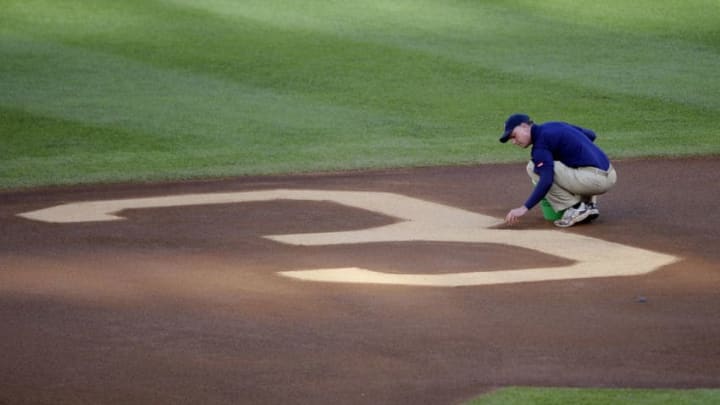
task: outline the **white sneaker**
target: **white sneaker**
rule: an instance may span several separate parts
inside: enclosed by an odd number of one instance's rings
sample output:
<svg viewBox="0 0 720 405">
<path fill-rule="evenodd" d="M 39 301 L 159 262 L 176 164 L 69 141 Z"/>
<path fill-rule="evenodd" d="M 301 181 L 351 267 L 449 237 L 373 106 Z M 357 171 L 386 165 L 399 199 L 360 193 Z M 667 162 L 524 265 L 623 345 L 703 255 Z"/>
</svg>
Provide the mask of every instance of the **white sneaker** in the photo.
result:
<svg viewBox="0 0 720 405">
<path fill-rule="evenodd" d="M 562 218 L 558 220 L 554 221 L 555 226 L 561 227 L 563 228 L 570 227 L 578 223 L 583 221 L 591 215 L 591 211 L 584 202 L 580 202 L 576 207 L 571 207 L 565 210 Z"/>
</svg>

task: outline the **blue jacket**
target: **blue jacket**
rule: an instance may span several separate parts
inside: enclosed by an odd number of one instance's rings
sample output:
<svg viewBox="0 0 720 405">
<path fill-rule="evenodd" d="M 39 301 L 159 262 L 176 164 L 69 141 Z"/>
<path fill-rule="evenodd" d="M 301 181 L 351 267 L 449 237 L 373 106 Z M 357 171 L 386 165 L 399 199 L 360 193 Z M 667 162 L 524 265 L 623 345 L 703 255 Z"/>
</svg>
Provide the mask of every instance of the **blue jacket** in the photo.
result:
<svg viewBox="0 0 720 405">
<path fill-rule="evenodd" d="M 534 172 L 539 175 L 540 179 L 533 192 L 524 204 L 526 208 L 531 209 L 547 194 L 554 181 L 554 162 L 559 161 L 569 167 L 575 168 L 582 167 L 594 167 L 604 170 L 609 170 L 610 162 L 606 154 L 593 143 L 597 135 L 591 130 L 562 122 L 550 122 L 541 124 L 536 124 L 531 127 L 532 147 L 531 156 L 534 166 Z"/>
</svg>

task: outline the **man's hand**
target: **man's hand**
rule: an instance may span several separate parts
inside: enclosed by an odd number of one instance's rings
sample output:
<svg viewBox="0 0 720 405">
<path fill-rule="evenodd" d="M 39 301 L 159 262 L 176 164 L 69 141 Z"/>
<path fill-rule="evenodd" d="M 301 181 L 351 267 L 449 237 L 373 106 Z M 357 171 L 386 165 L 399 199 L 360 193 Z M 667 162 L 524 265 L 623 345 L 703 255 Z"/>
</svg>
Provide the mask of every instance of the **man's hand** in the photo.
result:
<svg viewBox="0 0 720 405">
<path fill-rule="evenodd" d="M 510 225 L 513 225 L 519 222 L 519 217 L 523 216 L 524 214 L 528 212 L 528 209 L 524 206 L 522 206 L 517 208 L 510 210 L 505 219 L 506 223 Z"/>
</svg>

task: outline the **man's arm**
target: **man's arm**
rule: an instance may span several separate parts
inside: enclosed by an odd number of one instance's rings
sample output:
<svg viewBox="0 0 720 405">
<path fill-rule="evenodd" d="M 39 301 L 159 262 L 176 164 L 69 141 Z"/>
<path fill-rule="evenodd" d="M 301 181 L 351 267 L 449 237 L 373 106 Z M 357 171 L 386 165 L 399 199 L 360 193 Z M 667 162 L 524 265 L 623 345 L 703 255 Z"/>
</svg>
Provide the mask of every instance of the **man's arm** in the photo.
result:
<svg viewBox="0 0 720 405">
<path fill-rule="evenodd" d="M 554 179 L 554 171 L 553 162 L 551 161 L 547 163 L 545 162 L 537 163 L 535 172 L 541 177 L 533 190 L 533 191 L 524 204 L 524 206 L 530 210 L 542 200 L 552 186 Z M 538 165 L 542 165 L 539 168 Z"/>
<path fill-rule="evenodd" d="M 517 223 L 520 217 L 524 215 L 540 201 L 545 196 L 552 185 L 554 172 L 552 166 L 552 164 L 548 165 L 549 169 L 541 170 L 545 166 L 544 163 L 540 169 L 535 171 L 540 173 L 540 179 L 527 201 L 520 207 L 510 210 L 505 219 L 506 223 L 512 225 Z"/>
</svg>

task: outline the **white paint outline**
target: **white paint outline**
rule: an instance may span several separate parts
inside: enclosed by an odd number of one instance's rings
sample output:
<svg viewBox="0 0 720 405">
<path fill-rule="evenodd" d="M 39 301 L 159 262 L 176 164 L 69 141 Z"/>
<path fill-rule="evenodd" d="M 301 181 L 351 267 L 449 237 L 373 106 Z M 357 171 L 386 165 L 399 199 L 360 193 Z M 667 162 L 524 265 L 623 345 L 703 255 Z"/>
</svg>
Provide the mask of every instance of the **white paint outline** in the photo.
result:
<svg viewBox="0 0 720 405">
<path fill-rule="evenodd" d="M 74 223 L 124 220 L 120 212 L 130 209 L 173 207 L 281 200 L 326 201 L 374 212 L 396 218 L 400 221 L 390 225 L 351 231 L 278 235 L 267 235 L 262 237 L 284 244 L 306 246 L 417 241 L 493 243 L 520 247 L 571 260 L 573 264 L 567 266 L 509 270 L 432 274 L 385 273 L 361 268 L 311 269 L 279 272 L 283 276 L 307 281 L 449 287 L 486 285 L 561 280 L 644 275 L 679 260 L 678 257 L 558 230 L 535 230 L 495 229 L 503 220 L 453 207 L 392 193 L 381 192 L 274 189 L 263 191 L 195 194 L 68 203 L 18 215 L 27 219 L 53 223 Z"/>
</svg>

